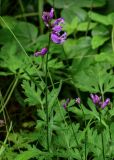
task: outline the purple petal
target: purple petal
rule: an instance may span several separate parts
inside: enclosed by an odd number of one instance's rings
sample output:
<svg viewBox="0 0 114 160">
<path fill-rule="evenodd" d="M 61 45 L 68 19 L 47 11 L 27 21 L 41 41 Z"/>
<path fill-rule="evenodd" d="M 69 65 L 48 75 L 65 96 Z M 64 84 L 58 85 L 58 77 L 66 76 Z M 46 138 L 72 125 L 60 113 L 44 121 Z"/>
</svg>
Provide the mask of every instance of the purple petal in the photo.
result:
<svg viewBox="0 0 114 160">
<path fill-rule="evenodd" d="M 54 14 L 54 9 L 52 7 L 50 12 L 43 12 L 42 18 L 46 26 L 49 27 L 49 23 L 52 18 L 53 18 Z"/>
<path fill-rule="evenodd" d="M 52 32 L 51 34 L 51 38 L 54 43 L 58 44 L 62 44 L 66 39 L 66 31 L 64 34 L 60 35 L 58 33 Z"/>
<path fill-rule="evenodd" d="M 78 105 L 81 103 L 81 99 L 78 97 L 79 98 L 75 98 L 77 99 L 75 100 Z"/>
<path fill-rule="evenodd" d="M 64 19 L 62 18 L 58 18 L 58 20 L 57 18 L 53 24 L 53 26 L 63 24 L 64 23 Z"/>
<path fill-rule="evenodd" d="M 43 48 L 41 51 L 41 55 L 45 55 L 47 53 L 48 49 L 47 48 Z"/>
<path fill-rule="evenodd" d="M 66 40 L 67 36 L 67 33 L 65 32 L 61 35 L 60 39 L 61 37 L 61 43 L 62 43 Z"/>
<path fill-rule="evenodd" d="M 61 39 L 60 38 L 56 33 L 52 32 L 51 34 L 51 38 L 54 43 L 60 44 L 61 43 Z"/>
<path fill-rule="evenodd" d="M 63 106 L 65 110 L 68 105 L 70 101 L 70 99 L 68 97 L 63 105 Z"/>
<path fill-rule="evenodd" d="M 54 15 L 54 9 L 52 7 L 51 10 L 49 14 L 50 15 L 50 19 L 52 19 Z"/>
<path fill-rule="evenodd" d="M 99 104 L 101 99 L 101 97 L 99 97 L 99 96 L 95 94 L 96 95 L 90 94 L 90 96 L 94 104 Z"/>
<path fill-rule="evenodd" d="M 41 55 L 41 52 L 36 52 L 35 51 L 34 56 L 38 57 L 37 56 Z"/>
<path fill-rule="evenodd" d="M 55 32 L 60 32 L 62 30 L 62 26 L 56 25 L 58 26 L 55 26 L 51 29 Z"/>
<path fill-rule="evenodd" d="M 102 109 L 106 107 L 110 102 L 110 99 L 108 97 L 101 105 L 101 107 Z"/>
<path fill-rule="evenodd" d="M 48 49 L 47 48 L 43 48 L 42 50 L 34 53 L 34 56 L 37 56 L 35 57 L 40 56 L 44 56 L 48 51 Z"/>
</svg>

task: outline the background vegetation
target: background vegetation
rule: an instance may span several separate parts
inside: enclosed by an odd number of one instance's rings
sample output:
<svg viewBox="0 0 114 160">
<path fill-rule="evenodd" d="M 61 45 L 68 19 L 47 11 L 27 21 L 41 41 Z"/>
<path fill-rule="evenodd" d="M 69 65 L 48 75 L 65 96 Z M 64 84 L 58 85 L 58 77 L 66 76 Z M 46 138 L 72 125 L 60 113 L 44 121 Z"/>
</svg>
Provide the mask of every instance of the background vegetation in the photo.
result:
<svg viewBox="0 0 114 160">
<path fill-rule="evenodd" d="M 59 160 L 63 159 L 74 160 L 72 159 L 81 160 L 114 160 L 114 109 L 113 105 L 114 97 L 114 0 L 27 0 L 0 0 L 0 103 L 0 159 L 3 160 Z M 42 14 L 44 10 L 49 11 L 53 7 L 55 11 L 55 18 L 63 17 L 65 20 L 64 29 L 67 33 L 67 40 L 61 45 L 51 42 L 48 57 L 48 86 L 45 85 L 45 71 L 46 57 L 33 57 L 34 52 L 38 51 L 47 46 L 48 42 L 49 33 L 42 20 Z M 109 105 L 106 108 L 99 111 L 90 98 L 91 93 L 97 94 L 102 97 L 103 102 L 108 97 L 111 101 Z M 45 88 L 48 87 L 48 106 L 49 120 L 48 127 L 49 131 L 48 135 L 49 141 L 49 148 L 47 151 L 47 126 L 45 96 Z M 65 110 L 63 105 L 68 97 L 70 101 Z M 81 97 L 81 103 L 79 106 L 76 102 L 77 97 Z"/>
</svg>

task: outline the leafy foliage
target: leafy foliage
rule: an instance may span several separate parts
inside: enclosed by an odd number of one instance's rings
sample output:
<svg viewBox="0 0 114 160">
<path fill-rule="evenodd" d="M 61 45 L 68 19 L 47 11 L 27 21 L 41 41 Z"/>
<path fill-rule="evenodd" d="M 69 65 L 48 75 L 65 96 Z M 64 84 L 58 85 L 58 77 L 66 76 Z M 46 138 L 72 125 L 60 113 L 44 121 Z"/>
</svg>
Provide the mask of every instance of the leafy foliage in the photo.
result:
<svg viewBox="0 0 114 160">
<path fill-rule="evenodd" d="M 20 1 L 15 3 L 12 1 L 5 0 L 1 4 L 1 15 L 3 15 L 0 19 L 0 70 L 0 108 L 3 108 L 0 112 L 0 127 L 1 131 L 0 144 L 0 160 L 33 160 L 52 160 L 59 159 L 72 160 L 74 159 L 79 160 L 88 159 L 103 160 L 104 155 L 106 160 L 114 158 L 114 99 L 114 44 L 114 29 L 113 25 L 114 21 L 114 13 L 111 4 L 114 4 L 113 0 L 108 1 L 104 0 L 61 0 L 33 1 Z M 67 34 L 67 39 L 62 45 L 54 44 L 51 40 L 49 44 L 49 37 L 50 31 L 45 28 L 41 18 L 43 10 L 47 10 L 53 6 L 54 4 L 55 15 L 55 19 L 58 17 L 63 17 L 65 21 L 63 28 Z M 90 97 L 90 93 L 98 94 L 104 102 L 107 97 L 111 100 L 108 106 L 103 109 L 99 109 L 92 101 Z M 47 60 L 46 55 L 35 57 L 33 52 L 37 52 L 45 47 L 49 47 L 48 58 L 48 63 L 47 82 L 46 79 L 46 66 Z M 76 98 L 78 95 L 81 99 L 81 104 L 77 104 Z M 71 101 L 64 107 L 67 98 Z M 18 78 L 18 82 L 15 86 L 15 78 Z M 49 141 L 49 151 L 48 148 L 47 141 Z M 47 99 L 46 96 L 46 88 L 47 90 Z M 12 9 L 12 4 L 15 7 Z M 12 123 L 12 128 L 9 124 Z"/>
</svg>

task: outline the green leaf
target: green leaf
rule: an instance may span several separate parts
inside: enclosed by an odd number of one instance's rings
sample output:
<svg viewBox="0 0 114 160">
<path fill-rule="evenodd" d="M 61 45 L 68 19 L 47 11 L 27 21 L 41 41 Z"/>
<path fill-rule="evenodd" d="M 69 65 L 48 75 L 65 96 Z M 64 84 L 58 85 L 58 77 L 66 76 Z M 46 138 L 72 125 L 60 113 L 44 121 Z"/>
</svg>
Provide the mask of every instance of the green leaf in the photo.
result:
<svg viewBox="0 0 114 160">
<path fill-rule="evenodd" d="M 37 149 L 34 147 L 35 148 L 30 148 L 29 150 L 21 152 L 18 156 L 15 156 L 17 157 L 13 160 L 29 160 L 30 158 L 34 158 L 39 156 L 41 153 L 41 151 Z"/>
<path fill-rule="evenodd" d="M 11 29 L 13 29 L 18 22 L 15 18 L 8 16 L 2 16 L 2 17 L 7 24 L 10 28 Z M 7 27 L 0 18 L 0 24 L 3 28 L 7 28 Z"/>
<path fill-rule="evenodd" d="M 104 36 L 108 36 L 109 35 L 109 31 L 107 27 L 101 24 L 97 24 L 97 26 L 92 29 L 92 36 L 97 36 L 95 35 Z"/>
<path fill-rule="evenodd" d="M 48 95 L 48 104 L 49 114 L 52 110 L 52 106 L 53 108 L 57 102 L 57 100 L 59 93 L 61 89 L 62 82 L 61 81 L 58 88 L 54 88 Z"/>
<path fill-rule="evenodd" d="M 100 54 L 96 55 L 95 56 L 95 61 L 100 63 L 101 62 L 109 63 L 110 64 L 114 66 L 114 60 L 113 62 L 114 57 L 114 53 L 112 52 L 101 52 Z"/>
<path fill-rule="evenodd" d="M 76 16 L 72 21 L 71 23 L 65 23 L 64 28 L 64 29 L 67 33 L 69 35 L 74 32 L 75 32 L 76 28 L 77 30 L 78 22 L 78 18 Z"/>
<path fill-rule="evenodd" d="M 92 48 L 95 49 L 104 44 L 109 38 L 110 37 L 99 36 L 101 35 L 95 35 L 97 36 L 93 36 L 92 41 Z"/>
<path fill-rule="evenodd" d="M 111 73 L 107 73 L 107 69 L 109 69 L 109 66 L 105 64 L 97 64 L 93 66 L 89 65 L 91 66 L 87 69 L 83 70 L 79 72 L 75 75 L 74 76 L 73 81 L 74 79 L 74 85 L 78 88 L 79 88 L 83 91 L 89 91 L 91 93 L 101 92 L 101 89 L 103 93 L 111 91 L 113 92 L 113 82 L 112 84 L 113 80 L 113 75 L 112 77 Z"/>
<path fill-rule="evenodd" d="M 81 58 L 86 54 L 91 51 L 91 38 L 89 37 L 82 37 L 76 40 L 74 39 L 75 40 L 71 39 L 67 39 L 67 40 L 64 44 L 64 49 L 67 56 L 67 58 L 74 58 L 74 57 L 78 59 L 79 57 L 79 59 Z"/>
<path fill-rule="evenodd" d="M 8 21 L 4 19 L 5 23 L 7 24 L 10 29 L 10 31 L 7 27 L 0 30 L 0 35 L 3 35 L 1 36 L 0 37 L 0 44 L 5 44 L 7 41 L 7 43 L 10 42 L 10 44 L 13 40 L 17 41 L 16 40 L 12 34 L 11 31 L 12 31 L 15 36 L 22 45 L 25 49 L 26 48 L 28 44 L 35 42 L 37 37 L 38 31 L 37 26 L 36 28 L 33 24 L 26 22 L 17 21 L 17 24 L 16 21 L 14 26 L 13 26 L 9 24 L 8 25 L 9 21 L 7 22 Z M 10 23 L 12 23 L 15 21 L 11 19 L 14 19 L 12 18 L 9 19 L 13 21 Z"/>
<path fill-rule="evenodd" d="M 85 33 L 88 29 L 89 30 L 93 29 L 96 25 L 96 23 L 91 22 L 89 25 L 88 22 L 82 22 L 78 24 L 77 30 L 80 31 L 85 31 Z"/>
<path fill-rule="evenodd" d="M 79 22 L 81 22 L 85 21 L 87 17 L 87 12 L 83 9 L 76 6 L 78 5 L 74 5 L 69 8 L 66 8 L 62 10 L 61 15 L 65 20 L 65 22 L 70 24 L 73 20 L 74 19 L 77 17 Z"/>
<path fill-rule="evenodd" d="M 110 13 L 109 15 L 104 15 L 96 13 L 91 11 L 90 13 L 89 11 L 89 17 L 93 20 L 102 24 L 107 25 L 113 25 L 114 23 L 114 13 Z"/>
<path fill-rule="evenodd" d="M 11 72 L 16 73 L 17 70 L 23 67 L 23 62 L 25 62 L 25 57 L 27 57 L 23 54 L 21 54 L 17 53 L 17 47 L 15 42 L 12 42 L 12 46 L 10 43 L 8 43 L 1 49 L 0 56 L 0 66 L 4 68 L 8 68 Z"/>
<path fill-rule="evenodd" d="M 42 92 L 41 91 L 38 87 L 35 86 L 34 82 L 31 82 L 24 80 L 22 84 L 22 88 L 24 89 L 24 92 L 27 98 L 26 97 L 25 102 L 30 103 L 28 104 L 34 106 L 35 105 L 42 104 L 41 95 Z M 41 81 L 39 85 L 40 86 L 42 87 L 40 88 L 44 87 L 44 83 L 43 85 Z"/>
<path fill-rule="evenodd" d="M 107 0 L 99 0 L 93 1 L 93 4 L 91 0 L 79 0 L 81 1 L 77 0 L 70 1 L 68 0 L 61 0 L 63 1 L 59 0 L 55 0 L 54 2 L 56 3 L 54 3 L 56 8 L 67 8 L 73 6 L 71 5 L 75 5 L 79 7 L 89 7 L 90 9 L 91 5 L 93 7 L 100 7 L 104 5 L 105 5 L 106 1 Z M 53 4 L 53 0 L 48 0 L 48 1 L 52 6 Z"/>
</svg>

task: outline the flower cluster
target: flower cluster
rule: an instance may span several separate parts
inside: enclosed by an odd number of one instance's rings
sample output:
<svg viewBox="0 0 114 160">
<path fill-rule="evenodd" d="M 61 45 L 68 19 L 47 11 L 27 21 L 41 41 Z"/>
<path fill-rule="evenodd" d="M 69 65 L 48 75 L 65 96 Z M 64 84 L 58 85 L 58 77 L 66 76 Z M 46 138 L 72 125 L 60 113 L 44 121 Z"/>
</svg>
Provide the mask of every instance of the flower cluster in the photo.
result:
<svg viewBox="0 0 114 160">
<path fill-rule="evenodd" d="M 42 18 L 46 26 L 51 29 L 51 39 L 54 43 L 59 44 L 61 44 L 66 40 L 67 36 L 66 31 L 65 33 L 62 29 L 61 23 L 62 25 L 64 23 L 64 19 L 62 18 L 60 18 L 56 19 L 52 24 L 51 22 L 54 16 L 54 9 L 53 8 L 49 11 L 51 12 L 43 12 Z"/>
<path fill-rule="evenodd" d="M 41 48 L 41 51 L 36 52 L 35 51 L 34 56 L 38 57 L 36 56 L 44 56 L 48 51 L 48 49 L 47 48 L 43 48 L 42 50 Z"/>
<path fill-rule="evenodd" d="M 68 97 L 63 105 L 63 106 L 65 110 L 68 105 L 70 101 L 70 99 Z"/>
<path fill-rule="evenodd" d="M 108 97 L 103 103 L 101 100 L 101 95 L 99 98 L 99 96 L 95 94 L 94 96 L 94 94 L 90 94 L 90 96 L 94 104 L 99 107 L 103 109 L 110 103 L 110 99 Z"/>
<path fill-rule="evenodd" d="M 81 102 L 81 99 L 79 97 L 75 99 L 75 101 L 79 106 Z"/>
</svg>

